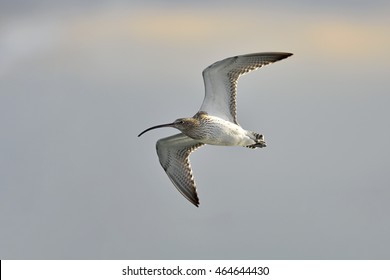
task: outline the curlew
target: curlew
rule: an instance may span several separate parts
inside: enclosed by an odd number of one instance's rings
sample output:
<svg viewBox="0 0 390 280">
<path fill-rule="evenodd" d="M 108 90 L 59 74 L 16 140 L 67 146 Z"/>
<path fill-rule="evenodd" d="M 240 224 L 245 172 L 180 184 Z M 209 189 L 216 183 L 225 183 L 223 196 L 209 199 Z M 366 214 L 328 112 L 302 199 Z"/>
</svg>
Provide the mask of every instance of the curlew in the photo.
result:
<svg viewBox="0 0 390 280">
<path fill-rule="evenodd" d="M 240 76 L 264 66 L 291 56 L 292 53 L 268 52 L 250 54 L 232 57 L 216 62 L 205 69 L 202 74 L 205 86 L 205 97 L 199 110 L 193 117 L 185 118 L 180 118 L 171 123 L 163 124 L 151 127 L 140 133 L 138 137 L 150 130 L 165 127 L 172 127 L 178 129 L 181 133 L 160 139 L 156 142 L 156 148 L 160 163 L 168 176 L 179 192 L 195 206 L 199 207 L 199 201 L 189 159 L 190 154 L 198 148 L 206 144 L 225 146 L 239 146 L 251 148 L 262 148 L 266 146 L 263 135 L 252 131 L 245 130 L 237 123 L 236 104 L 237 83 Z"/>
</svg>

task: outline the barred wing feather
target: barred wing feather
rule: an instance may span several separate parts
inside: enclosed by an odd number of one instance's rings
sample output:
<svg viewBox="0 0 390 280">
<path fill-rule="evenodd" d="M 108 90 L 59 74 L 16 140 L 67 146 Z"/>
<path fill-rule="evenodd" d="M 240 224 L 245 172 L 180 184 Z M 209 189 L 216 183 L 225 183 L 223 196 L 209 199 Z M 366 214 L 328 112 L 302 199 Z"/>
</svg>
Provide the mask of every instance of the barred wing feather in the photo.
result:
<svg viewBox="0 0 390 280">
<path fill-rule="evenodd" d="M 182 133 L 180 133 L 175 135 L 158 140 L 156 144 L 156 148 L 160 163 L 168 176 L 179 192 L 187 199 L 196 206 L 200 205 L 196 190 L 196 187 L 189 159 L 190 154 L 195 150 L 205 144 L 188 137 Z"/>
<path fill-rule="evenodd" d="M 240 76 L 247 73 L 269 64 L 286 58 L 292 55 L 291 53 L 270 52 L 268 53 L 257 53 L 231 57 L 217 62 L 206 68 L 203 72 L 203 76 L 205 87 L 205 96 L 203 102 L 199 111 L 204 111 L 210 115 L 216 116 L 237 124 L 236 107 L 236 103 L 237 83 Z"/>
</svg>

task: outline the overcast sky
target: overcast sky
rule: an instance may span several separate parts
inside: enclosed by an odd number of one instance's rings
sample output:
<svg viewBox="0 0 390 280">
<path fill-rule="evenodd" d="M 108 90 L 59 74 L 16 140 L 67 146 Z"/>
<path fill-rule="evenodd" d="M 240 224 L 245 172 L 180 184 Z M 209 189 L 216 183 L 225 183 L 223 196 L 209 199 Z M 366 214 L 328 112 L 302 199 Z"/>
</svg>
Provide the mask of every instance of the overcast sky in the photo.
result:
<svg viewBox="0 0 390 280">
<path fill-rule="evenodd" d="M 256 1 L 229 2 L 225 7 L 225 1 L 162 2 L 152 1 L 97 1 L 91 6 L 73 1 L 19 1 L 0 1 L 0 259 L 390 259 L 390 109 L 390 6 L 387 1 L 297 1 L 293 2 L 277 1 L 264 5 Z M 204 146 L 190 156 L 200 200 L 200 208 L 193 207 L 174 187 L 159 164 L 155 148 L 155 141 L 178 132 L 170 128 L 156 130 L 137 138 L 138 133 L 150 126 L 193 115 L 200 107 L 204 94 L 201 71 L 214 62 L 230 56 L 263 51 L 281 51 L 295 53 L 292 57 L 241 77 L 238 90 L 238 121 L 244 128 L 264 134 L 268 145 L 265 149 Z"/>
</svg>

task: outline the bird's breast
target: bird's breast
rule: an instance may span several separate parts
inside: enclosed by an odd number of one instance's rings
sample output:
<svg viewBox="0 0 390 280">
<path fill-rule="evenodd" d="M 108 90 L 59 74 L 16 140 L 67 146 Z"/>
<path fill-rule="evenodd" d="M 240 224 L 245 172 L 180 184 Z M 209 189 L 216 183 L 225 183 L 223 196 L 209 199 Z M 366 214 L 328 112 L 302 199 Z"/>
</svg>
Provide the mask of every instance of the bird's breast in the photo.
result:
<svg viewBox="0 0 390 280">
<path fill-rule="evenodd" d="M 194 139 L 201 141 L 206 144 L 214 145 L 229 146 L 241 146 L 246 143 L 247 132 L 238 125 L 220 118 L 211 116 L 207 116 L 207 118 L 202 120 L 197 128 L 189 136 Z"/>
</svg>

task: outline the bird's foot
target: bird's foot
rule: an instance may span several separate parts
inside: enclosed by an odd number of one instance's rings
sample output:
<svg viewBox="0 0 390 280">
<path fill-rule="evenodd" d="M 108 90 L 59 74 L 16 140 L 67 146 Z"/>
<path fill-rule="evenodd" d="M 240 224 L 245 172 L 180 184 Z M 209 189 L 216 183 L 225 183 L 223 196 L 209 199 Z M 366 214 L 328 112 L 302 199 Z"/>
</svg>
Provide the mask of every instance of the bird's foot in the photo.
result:
<svg viewBox="0 0 390 280">
<path fill-rule="evenodd" d="M 253 134 L 255 137 L 255 143 L 251 145 L 245 146 L 252 149 L 258 148 L 261 148 L 266 147 L 266 142 L 264 140 L 264 136 L 262 134 L 254 133 Z"/>
</svg>

